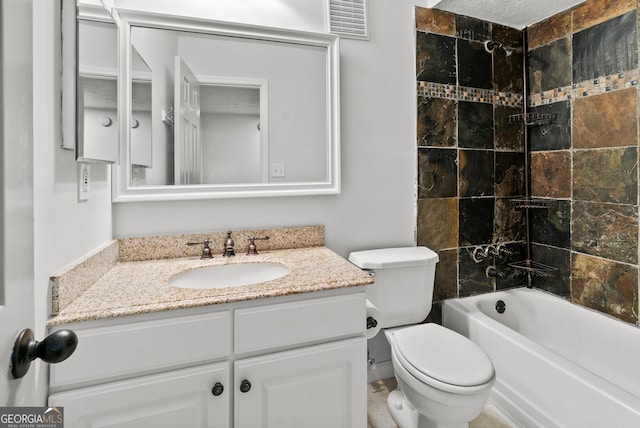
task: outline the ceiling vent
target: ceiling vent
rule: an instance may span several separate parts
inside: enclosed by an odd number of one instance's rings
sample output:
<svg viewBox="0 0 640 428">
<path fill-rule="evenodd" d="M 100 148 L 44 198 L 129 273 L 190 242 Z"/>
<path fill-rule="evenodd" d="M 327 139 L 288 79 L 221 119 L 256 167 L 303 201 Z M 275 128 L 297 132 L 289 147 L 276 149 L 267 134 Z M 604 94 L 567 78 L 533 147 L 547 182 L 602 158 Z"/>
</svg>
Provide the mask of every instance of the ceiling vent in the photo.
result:
<svg viewBox="0 0 640 428">
<path fill-rule="evenodd" d="M 344 38 L 363 39 L 368 41 L 367 9 L 366 4 L 367 0 L 328 0 L 329 10 L 329 31 Z"/>
</svg>

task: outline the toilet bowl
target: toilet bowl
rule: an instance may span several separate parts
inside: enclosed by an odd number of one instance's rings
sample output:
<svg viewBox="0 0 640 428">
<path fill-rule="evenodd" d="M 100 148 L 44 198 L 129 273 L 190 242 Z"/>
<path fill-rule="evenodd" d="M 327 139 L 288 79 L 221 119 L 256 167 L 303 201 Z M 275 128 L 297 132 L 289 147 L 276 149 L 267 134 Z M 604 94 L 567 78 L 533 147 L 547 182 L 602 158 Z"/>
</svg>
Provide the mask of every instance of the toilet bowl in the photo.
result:
<svg viewBox="0 0 640 428">
<path fill-rule="evenodd" d="M 385 334 L 391 344 L 394 373 L 399 387 L 390 394 L 387 402 L 389 411 L 396 422 L 402 428 L 459 428 L 468 427 L 468 423 L 482 412 L 496 376 L 493 366 L 487 355 L 476 345 L 463 336 L 436 324 L 425 324 L 415 326 L 385 330 Z"/>
<path fill-rule="evenodd" d="M 495 378 L 494 368 L 487 354 L 466 337 L 436 324 L 420 324 L 431 310 L 436 266 L 438 259 L 437 253 L 425 247 L 403 247 L 352 252 L 348 259 L 357 266 L 370 272 L 374 277 L 374 284 L 367 287 L 367 299 L 380 315 L 381 319 L 377 320 L 391 346 L 391 357 L 398 388 L 390 393 L 387 401 L 389 412 L 400 428 L 468 428 L 468 423 L 482 412 Z"/>
</svg>

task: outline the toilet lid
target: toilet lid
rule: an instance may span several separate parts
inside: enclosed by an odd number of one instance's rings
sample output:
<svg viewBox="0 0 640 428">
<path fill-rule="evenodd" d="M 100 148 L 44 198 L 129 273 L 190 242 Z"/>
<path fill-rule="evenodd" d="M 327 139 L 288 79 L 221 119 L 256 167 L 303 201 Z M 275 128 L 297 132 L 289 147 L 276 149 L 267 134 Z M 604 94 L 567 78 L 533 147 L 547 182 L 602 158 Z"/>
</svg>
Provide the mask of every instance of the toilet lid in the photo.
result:
<svg viewBox="0 0 640 428">
<path fill-rule="evenodd" d="M 400 329 L 394 333 L 396 350 L 401 353 L 405 360 L 421 373 L 429 377 L 444 383 L 459 386 L 474 386 L 486 383 L 492 379 L 494 375 L 493 366 L 489 358 L 483 350 L 469 339 L 454 331 L 433 323 L 429 323 Z"/>
</svg>

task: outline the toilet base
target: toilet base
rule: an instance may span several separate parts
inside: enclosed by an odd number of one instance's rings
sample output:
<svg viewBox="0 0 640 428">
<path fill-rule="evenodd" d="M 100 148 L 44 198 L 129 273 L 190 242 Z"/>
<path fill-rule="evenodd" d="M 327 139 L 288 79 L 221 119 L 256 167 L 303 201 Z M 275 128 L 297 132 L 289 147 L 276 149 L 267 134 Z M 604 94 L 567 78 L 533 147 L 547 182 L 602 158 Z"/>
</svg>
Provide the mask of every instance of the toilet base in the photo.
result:
<svg viewBox="0 0 640 428">
<path fill-rule="evenodd" d="M 398 388 L 390 393 L 387 400 L 387 407 L 392 417 L 399 428 L 467 428 L 470 426 L 466 423 L 444 424 L 433 421 L 420 414 L 406 399 L 402 391 Z"/>
</svg>

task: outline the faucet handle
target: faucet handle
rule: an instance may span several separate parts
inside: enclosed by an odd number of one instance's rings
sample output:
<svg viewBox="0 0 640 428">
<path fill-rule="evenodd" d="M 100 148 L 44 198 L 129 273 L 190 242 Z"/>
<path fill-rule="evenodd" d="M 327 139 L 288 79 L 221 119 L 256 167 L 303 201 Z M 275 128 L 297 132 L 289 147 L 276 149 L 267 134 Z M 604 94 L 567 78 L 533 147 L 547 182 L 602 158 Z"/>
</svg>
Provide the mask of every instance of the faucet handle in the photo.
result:
<svg viewBox="0 0 640 428">
<path fill-rule="evenodd" d="M 192 242 L 194 241 L 187 242 L 187 245 L 191 246 L 196 245 L 203 245 L 203 249 L 201 257 L 201 259 L 206 259 L 213 258 L 211 250 L 209 246 L 211 242 L 208 238 L 203 241 L 199 242 Z"/>
<path fill-rule="evenodd" d="M 258 254 L 257 249 L 255 242 L 257 240 L 267 240 L 270 238 L 267 236 L 263 237 L 251 237 L 247 239 L 250 241 L 247 253 L 247 255 L 256 255 Z"/>
<path fill-rule="evenodd" d="M 498 244 L 496 248 L 497 255 L 500 256 L 508 256 L 513 255 L 513 252 L 507 248 L 505 244 Z"/>
</svg>

